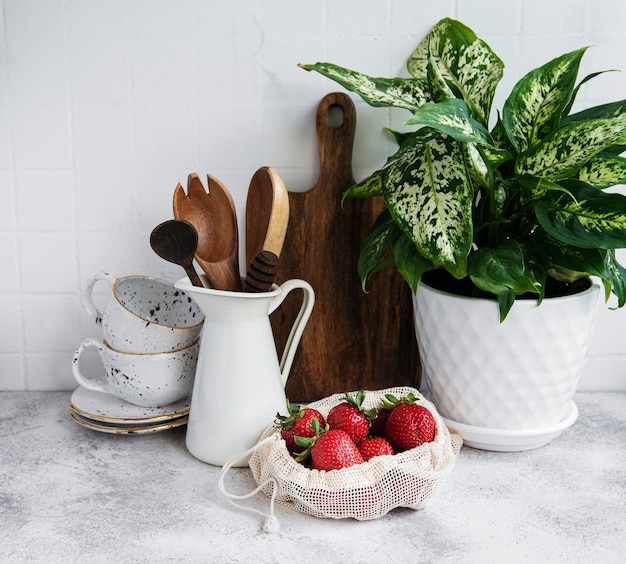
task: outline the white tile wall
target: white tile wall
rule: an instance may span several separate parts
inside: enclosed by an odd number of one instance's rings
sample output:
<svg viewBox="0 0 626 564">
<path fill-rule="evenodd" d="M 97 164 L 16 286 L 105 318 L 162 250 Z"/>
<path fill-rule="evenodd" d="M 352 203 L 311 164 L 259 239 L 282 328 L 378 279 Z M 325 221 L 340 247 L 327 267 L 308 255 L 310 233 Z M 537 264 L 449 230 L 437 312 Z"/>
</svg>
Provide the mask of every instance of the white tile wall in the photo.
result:
<svg viewBox="0 0 626 564">
<path fill-rule="evenodd" d="M 345 0 L 341 1 L 243 0 L 0 0 L 0 390 L 73 389 L 70 365 L 73 350 L 84 337 L 99 334 L 80 306 L 81 284 L 104 268 L 119 275 L 145 273 L 173 280 L 181 275 L 180 270 L 155 256 L 147 240 L 152 227 L 171 216 L 171 192 L 178 181 L 185 183 L 188 172 L 213 173 L 229 185 L 242 218 L 247 184 L 254 170 L 265 164 L 276 167 L 292 190 L 306 190 L 316 182 L 318 166 L 314 124 L 315 107 L 324 94 L 340 87 L 296 67 L 297 63 L 328 60 L 372 74 L 402 73 L 406 57 L 436 20 L 447 15 L 461 19 L 485 38 L 508 64 L 498 95 L 497 105 L 523 72 L 570 49 L 591 43 L 583 71 L 626 67 L 626 13 L 620 0 Z M 601 310 L 582 384 L 585 389 L 626 389 L 626 311 Z M 380 165 L 393 148 L 381 127 L 399 124 L 406 116 L 370 108 L 355 98 L 358 115 L 353 167 L 358 179 Z M 581 106 L 625 97 L 626 73 L 609 73 L 582 91 Z"/>
</svg>

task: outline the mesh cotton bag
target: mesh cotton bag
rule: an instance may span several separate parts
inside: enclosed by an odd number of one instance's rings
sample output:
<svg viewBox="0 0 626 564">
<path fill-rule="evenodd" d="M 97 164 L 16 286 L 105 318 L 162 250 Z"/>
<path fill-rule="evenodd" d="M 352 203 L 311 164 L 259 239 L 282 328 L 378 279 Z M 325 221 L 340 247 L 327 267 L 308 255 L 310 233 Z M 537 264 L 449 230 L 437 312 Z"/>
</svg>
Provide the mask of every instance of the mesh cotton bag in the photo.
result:
<svg viewBox="0 0 626 564">
<path fill-rule="evenodd" d="M 262 491 L 271 498 L 271 511 L 270 520 L 276 525 L 273 509 L 274 500 L 295 510 L 321 518 L 353 518 L 359 520 L 379 518 L 398 506 L 421 510 L 439 490 L 445 477 L 452 468 L 463 443 L 460 435 L 450 433 L 433 405 L 411 387 L 395 387 L 377 391 L 365 391 L 364 409 L 377 407 L 386 394 L 390 393 L 399 398 L 412 393 L 419 399 L 419 403 L 429 409 L 435 418 L 436 428 L 434 441 L 394 455 L 374 457 L 369 461 L 339 470 L 323 471 L 309 469 L 292 458 L 280 433 L 280 428 L 273 424 L 267 428 L 252 451 L 249 463 L 253 476 L 259 487 L 255 491 Z M 307 405 L 318 410 L 325 418 L 333 406 L 345 400 L 344 394 L 336 394 Z M 243 498 L 248 496 L 230 496 L 221 488 L 227 497 Z M 220 482 L 222 488 L 224 474 L 227 469 L 226 464 Z M 266 523 L 266 530 L 272 529 L 272 525 Z"/>
</svg>

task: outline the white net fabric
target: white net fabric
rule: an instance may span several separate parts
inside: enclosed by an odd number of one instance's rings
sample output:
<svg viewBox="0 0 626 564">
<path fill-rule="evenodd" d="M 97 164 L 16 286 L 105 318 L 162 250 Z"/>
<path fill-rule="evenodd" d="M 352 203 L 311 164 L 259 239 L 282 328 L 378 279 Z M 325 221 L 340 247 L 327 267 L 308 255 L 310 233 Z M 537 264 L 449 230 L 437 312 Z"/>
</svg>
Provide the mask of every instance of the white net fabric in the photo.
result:
<svg viewBox="0 0 626 564">
<path fill-rule="evenodd" d="M 375 457 L 367 462 L 339 470 L 327 471 L 310 470 L 291 457 L 276 425 L 271 425 L 266 429 L 248 463 L 255 479 L 261 490 L 268 496 L 274 495 L 277 502 L 307 514 L 324 518 L 351 518 L 366 520 L 378 518 L 397 507 L 422 509 L 438 491 L 461 449 L 462 439 L 459 434 L 450 433 L 433 405 L 411 387 L 396 387 L 383 390 L 365 392 L 364 408 L 369 409 L 378 406 L 385 394 L 390 393 L 399 398 L 412 392 L 432 412 L 436 423 L 436 431 L 434 441 L 395 455 Z M 307 405 L 318 410 L 325 417 L 333 406 L 344 401 L 344 394 L 337 394 Z"/>
</svg>

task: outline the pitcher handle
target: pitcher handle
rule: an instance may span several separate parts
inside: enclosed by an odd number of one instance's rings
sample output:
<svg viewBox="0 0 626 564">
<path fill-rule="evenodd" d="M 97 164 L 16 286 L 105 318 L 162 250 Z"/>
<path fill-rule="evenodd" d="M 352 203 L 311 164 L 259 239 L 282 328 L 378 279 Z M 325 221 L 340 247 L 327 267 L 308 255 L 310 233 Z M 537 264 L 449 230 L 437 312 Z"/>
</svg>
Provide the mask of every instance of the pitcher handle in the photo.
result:
<svg viewBox="0 0 626 564">
<path fill-rule="evenodd" d="M 84 284 L 82 294 L 82 304 L 85 311 L 95 322 L 99 327 L 102 323 L 103 314 L 97 307 L 93 298 L 93 288 L 98 281 L 103 280 L 107 282 L 112 289 L 115 280 L 115 276 L 106 272 L 100 272 L 92 277 Z"/>
<path fill-rule="evenodd" d="M 270 303 L 269 314 L 277 309 L 291 291 L 295 289 L 302 289 L 304 292 L 303 301 L 298 314 L 289 334 L 280 363 L 280 368 L 282 383 L 285 387 L 290 372 L 296 351 L 306 324 L 312 312 L 315 299 L 315 294 L 313 289 L 309 283 L 300 279 L 295 279 L 284 282 L 280 287 L 281 293 Z"/>
</svg>

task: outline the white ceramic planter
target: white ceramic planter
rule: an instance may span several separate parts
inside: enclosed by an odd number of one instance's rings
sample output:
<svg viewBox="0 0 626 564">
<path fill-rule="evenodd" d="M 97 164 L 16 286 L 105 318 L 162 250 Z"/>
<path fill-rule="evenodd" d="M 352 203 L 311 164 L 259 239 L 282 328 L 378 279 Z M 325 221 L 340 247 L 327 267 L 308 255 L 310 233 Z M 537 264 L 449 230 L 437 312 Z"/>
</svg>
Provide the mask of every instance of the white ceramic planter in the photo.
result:
<svg viewBox="0 0 626 564">
<path fill-rule="evenodd" d="M 467 445 L 488 449 L 491 441 L 495 450 L 525 450 L 523 441 L 507 446 L 505 437 L 512 431 L 520 431 L 536 438 L 543 431 L 563 427 L 566 420 L 572 425 L 571 401 L 577 386 L 593 328 L 600 295 L 600 287 L 596 284 L 581 294 L 545 300 L 539 307 L 535 300 L 518 300 L 503 323 L 499 322 L 498 303 L 493 300 L 462 297 L 439 291 L 421 283 L 415 298 L 415 323 L 423 375 L 438 410 L 451 426 L 473 428 L 486 438 L 482 441 L 470 441 L 464 436 Z M 529 448 L 542 446 L 541 441 L 534 440 Z M 553 432 L 546 442 L 555 437 Z"/>
</svg>

